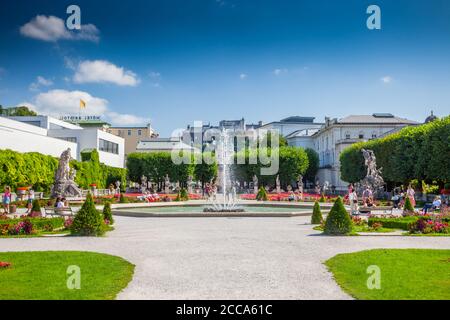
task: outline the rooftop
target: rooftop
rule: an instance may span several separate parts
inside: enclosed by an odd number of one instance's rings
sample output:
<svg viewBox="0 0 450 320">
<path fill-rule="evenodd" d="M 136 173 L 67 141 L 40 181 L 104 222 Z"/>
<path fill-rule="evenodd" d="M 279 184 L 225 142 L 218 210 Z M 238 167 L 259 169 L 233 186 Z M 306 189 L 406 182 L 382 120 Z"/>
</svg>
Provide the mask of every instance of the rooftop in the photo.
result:
<svg viewBox="0 0 450 320">
<path fill-rule="evenodd" d="M 359 124 L 357 123 L 366 124 L 419 124 L 418 122 L 411 120 L 394 116 L 395 115 L 384 113 L 376 113 L 371 115 L 350 115 L 341 119 L 337 120 L 337 123 L 344 124 Z"/>
</svg>

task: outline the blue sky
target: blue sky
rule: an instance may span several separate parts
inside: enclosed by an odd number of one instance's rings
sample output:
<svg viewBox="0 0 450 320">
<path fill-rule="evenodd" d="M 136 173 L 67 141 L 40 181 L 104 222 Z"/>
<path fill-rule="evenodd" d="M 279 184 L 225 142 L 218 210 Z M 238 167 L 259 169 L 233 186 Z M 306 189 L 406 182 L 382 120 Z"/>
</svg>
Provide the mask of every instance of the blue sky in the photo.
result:
<svg viewBox="0 0 450 320">
<path fill-rule="evenodd" d="M 151 1 L 46 1 L 2 1 L 0 15 L 0 105 L 9 106 L 25 103 L 41 112 L 56 114 L 77 113 L 79 97 L 88 101 L 87 114 L 100 114 L 115 124 L 124 125 L 143 124 L 149 119 L 162 136 L 168 136 L 175 129 L 197 120 L 216 122 L 222 119 L 238 119 L 244 116 L 248 122 L 278 120 L 291 115 L 315 116 L 321 122 L 324 116 L 341 117 L 350 114 L 369 114 L 375 112 L 389 112 L 421 122 L 432 109 L 438 115 L 450 114 L 450 2 L 445 0 L 419 1 L 237 1 L 233 0 Z M 66 9 L 72 3 L 81 7 L 82 34 L 66 30 L 59 24 L 67 18 Z M 381 30 L 368 30 L 366 26 L 366 9 L 371 3 L 381 7 Z"/>
</svg>

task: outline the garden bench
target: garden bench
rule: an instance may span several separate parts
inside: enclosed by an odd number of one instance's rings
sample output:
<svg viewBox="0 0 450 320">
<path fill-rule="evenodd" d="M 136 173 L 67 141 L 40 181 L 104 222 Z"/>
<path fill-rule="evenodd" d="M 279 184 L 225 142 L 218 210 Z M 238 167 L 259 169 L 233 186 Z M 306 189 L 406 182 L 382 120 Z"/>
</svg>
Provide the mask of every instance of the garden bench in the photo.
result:
<svg viewBox="0 0 450 320">
<path fill-rule="evenodd" d="M 374 211 L 382 211 L 384 212 L 389 211 L 392 215 L 393 208 L 395 207 L 391 206 L 384 206 L 368 207 L 364 207 L 360 206 L 358 211 L 360 212 L 358 213 L 367 213 L 371 214 Z"/>
<path fill-rule="evenodd" d="M 56 208 L 54 207 L 46 207 L 44 208 L 45 212 L 45 215 L 49 215 L 51 216 L 55 215 L 64 216 L 73 216 L 74 214 L 74 213 L 71 207 Z"/>
</svg>

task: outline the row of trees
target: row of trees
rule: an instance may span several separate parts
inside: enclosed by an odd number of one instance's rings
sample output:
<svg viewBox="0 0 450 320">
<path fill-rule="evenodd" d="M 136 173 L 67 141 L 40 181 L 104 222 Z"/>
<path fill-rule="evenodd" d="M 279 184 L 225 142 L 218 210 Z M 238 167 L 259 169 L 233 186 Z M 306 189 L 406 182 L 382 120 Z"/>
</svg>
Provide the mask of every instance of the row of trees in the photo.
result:
<svg viewBox="0 0 450 320">
<path fill-rule="evenodd" d="M 340 156 L 341 170 L 341 178 L 345 181 L 354 183 L 361 180 L 365 175 L 366 171 L 363 157 L 361 149 L 372 149 L 376 155 L 378 168 L 382 168 L 382 174 L 385 181 L 393 183 L 407 183 L 414 179 L 422 180 L 428 183 L 435 181 L 442 187 L 445 182 L 450 182 L 450 116 L 441 119 L 433 121 L 427 124 L 415 127 L 407 127 L 398 132 L 384 138 L 372 140 L 364 143 L 358 143 L 351 146 L 343 151 Z"/>
<path fill-rule="evenodd" d="M 274 185 L 277 173 L 279 176 L 282 186 L 295 182 L 300 174 L 313 180 L 318 168 L 318 155 L 311 149 L 305 151 L 303 148 L 283 146 L 275 149 L 270 148 L 266 149 L 246 149 L 236 154 L 236 158 L 241 157 L 245 160 L 245 164 L 238 164 L 236 159 L 234 165 L 235 179 L 241 182 L 248 181 L 252 181 L 254 175 L 256 175 L 260 184 L 267 185 Z M 172 161 L 170 152 L 157 152 L 153 153 L 133 153 L 128 156 L 127 161 L 128 176 L 130 180 L 138 182 L 143 175 L 154 182 L 158 184 L 159 188 L 163 187 L 165 176 L 168 175 L 171 182 L 179 181 L 183 186 L 191 175 L 196 181 L 201 181 L 203 185 L 216 177 L 218 172 L 218 165 L 214 160 L 211 164 L 206 161 L 196 161 L 195 157 L 200 157 L 204 159 L 209 159 L 215 155 L 209 152 L 192 156 L 190 164 L 176 164 Z M 274 152 L 278 153 L 279 157 L 279 169 L 276 174 L 270 175 L 261 175 L 261 169 L 271 165 L 265 165 L 261 163 L 259 155 L 262 152 L 270 155 Z M 255 164 L 249 164 L 249 160 L 252 156 L 259 160 Z"/>
<path fill-rule="evenodd" d="M 14 188 L 32 185 L 36 191 L 41 191 L 48 192 L 54 182 L 54 177 L 58 164 L 58 159 L 50 156 L 34 152 L 28 153 L 21 153 L 10 150 L 0 150 L 0 184 L 3 186 L 8 185 Z M 90 153 L 89 159 L 81 162 L 74 160 L 71 161 L 70 165 L 77 170 L 76 181 L 79 186 L 83 188 L 89 188 L 89 184 L 96 184 L 98 188 L 106 188 L 109 184 L 118 180 L 122 181 L 122 186 L 125 187 L 127 174 L 125 169 L 110 167 L 99 162 L 98 152 L 95 150 Z"/>
</svg>

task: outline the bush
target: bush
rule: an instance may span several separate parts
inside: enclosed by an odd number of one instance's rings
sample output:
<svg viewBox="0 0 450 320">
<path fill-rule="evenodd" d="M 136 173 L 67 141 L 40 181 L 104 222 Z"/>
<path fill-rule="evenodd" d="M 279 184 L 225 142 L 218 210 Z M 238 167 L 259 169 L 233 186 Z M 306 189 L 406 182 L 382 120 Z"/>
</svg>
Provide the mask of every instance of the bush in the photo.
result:
<svg viewBox="0 0 450 320">
<path fill-rule="evenodd" d="M 319 203 L 325 203 L 326 201 L 325 196 L 324 198 L 324 194 L 322 194 L 319 200 Z"/>
<path fill-rule="evenodd" d="M 372 217 L 368 219 L 368 226 L 371 227 L 376 223 L 380 223 L 381 224 L 383 228 L 389 228 L 393 229 L 410 230 L 411 226 L 416 222 L 418 218 L 413 216 L 409 217 L 397 218 L 374 218 Z"/>
<path fill-rule="evenodd" d="M 37 213 L 41 214 L 41 207 L 38 199 L 34 199 L 32 203 L 31 213 L 34 214 L 32 213 Z"/>
<path fill-rule="evenodd" d="M 256 200 L 259 201 L 268 201 L 268 197 L 267 192 L 263 186 L 261 186 L 258 191 L 257 195 L 256 196 Z"/>
<path fill-rule="evenodd" d="M 311 224 L 321 224 L 323 220 L 323 219 L 319 203 L 316 201 L 313 208 L 313 211 L 311 219 Z"/>
<path fill-rule="evenodd" d="M 124 194 L 122 193 L 120 194 L 119 203 L 129 203 L 128 198 L 124 196 Z"/>
<path fill-rule="evenodd" d="M 26 220 L 30 221 L 33 225 L 34 229 L 40 231 L 53 231 L 54 229 L 58 229 L 63 227 L 64 225 L 64 218 L 60 217 L 57 217 L 53 218 L 40 218 L 14 219 L 10 219 L 0 220 L 0 227 L 3 225 L 13 225 L 18 223 L 19 222 Z"/>
<path fill-rule="evenodd" d="M 404 207 L 404 213 L 408 214 L 409 212 L 409 214 L 414 212 L 414 207 L 413 207 L 409 197 L 406 197 Z"/>
<path fill-rule="evenodd" d="M 109 222 L 109 226 L 110 225 L 114 224 L 114 220 L 112 214 L 111 208 L 111 204 L 110 202 L 106 202 L 103 209 L 103 218 L 104 220 Z"/>
<path fill-rule="evenodd" d="M 325 222 L 325 226 L 324 231 L 326 234 L 335 235 L 341 235 L 348 234 L 352 229 L 352 223 L 350 217 L 345 208 L 342 201 L 341 197 L 338 197 L 329 213 Z"/>
<path fill-rule="evenodd" d="M 90 193 L 87 194 L 86 200 L 81 208 L 76 215 L 70 228 L 71 233 L 82 236 L 99 236 L 105 233 L 104 225 L 103 216 L 95 207 L 92 197 Z"/>
</svg>

